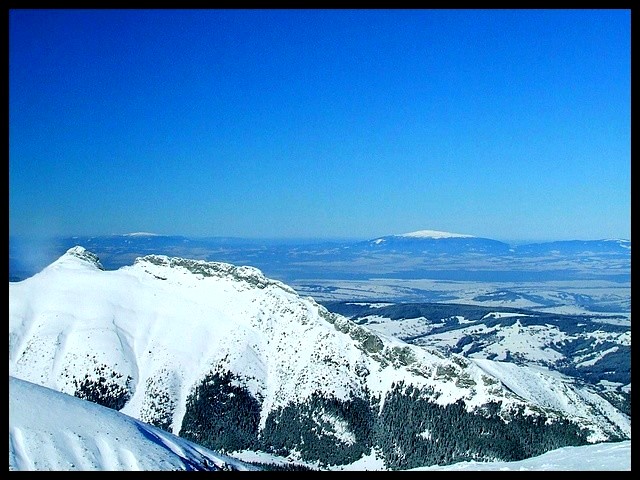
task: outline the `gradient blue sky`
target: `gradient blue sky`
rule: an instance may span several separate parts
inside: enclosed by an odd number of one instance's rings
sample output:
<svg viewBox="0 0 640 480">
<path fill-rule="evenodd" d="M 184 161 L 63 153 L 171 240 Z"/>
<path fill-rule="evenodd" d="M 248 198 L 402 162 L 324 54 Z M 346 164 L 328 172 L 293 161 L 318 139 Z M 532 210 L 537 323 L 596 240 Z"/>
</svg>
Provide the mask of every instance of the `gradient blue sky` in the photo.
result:
<svg viewBox="0 0 640 480">
<path fill-rule="evenodd" d="M 144 231 L 192 236 L 367 238 L 425 229 L 440 230 L 506 240 L 630 238 L 631 195 L 630 76 L 630 10 L 62 10 L 15 10 L 9 13 L 9 235 L 108 234 Z"/>
</svg>

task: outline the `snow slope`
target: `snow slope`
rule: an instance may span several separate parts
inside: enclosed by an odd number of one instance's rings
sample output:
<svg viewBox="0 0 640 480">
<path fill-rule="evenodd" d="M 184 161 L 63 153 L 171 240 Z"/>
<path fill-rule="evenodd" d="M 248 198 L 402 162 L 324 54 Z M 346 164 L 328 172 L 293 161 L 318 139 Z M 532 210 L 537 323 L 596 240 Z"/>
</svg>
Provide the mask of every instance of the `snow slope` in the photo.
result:
<svg viewBox="0 0 640 480">
<path fill-rule="evenodd" d="M 93 471 L 204 470 L 257 470 L 258 468 L 236 459 L 217 453 L 109 408 L 9 376 L 9 470 L 26 471 L 78 470 Z"/>
<path fill-rule="evenodd" d="M 565 447 L 551 451 L 539 456 L 515 462 L 463 462 L 451 465 L 443 466 L 417 467 L 414 471 L 548 471 L 631 471 L 631 441 L 623 441 L 576 447 Z"/>
</svg>

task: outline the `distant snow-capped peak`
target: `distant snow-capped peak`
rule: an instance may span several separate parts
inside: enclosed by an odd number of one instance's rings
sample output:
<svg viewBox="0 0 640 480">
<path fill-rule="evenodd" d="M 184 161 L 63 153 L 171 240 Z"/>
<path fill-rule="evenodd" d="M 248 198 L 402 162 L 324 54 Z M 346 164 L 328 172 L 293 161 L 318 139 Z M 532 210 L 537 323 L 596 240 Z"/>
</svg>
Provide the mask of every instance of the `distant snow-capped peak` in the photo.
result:
<svg viewBox="0 0 640 480">
<path fill-rule="evenodd" d="M 123 234 L 123 236 L 139 237 L 143 237 L 160 236 L 159 234 L 148 232 L 131 232 L 133 233 Z"/>
<path fill-rule="evenodd" d="M 401 234 L 396 236 L 402 237 L 419 238 L 432 238 L 436 239 L 443 238 L 462 237 L 469 238 L 475 237 L 473 235 L 453 233 L 441 231 L 433 230 L 422 230 Z"/>
<path fill-rule="evenodd" d="M 389 239 L 398 238 L 430 239 L 460 238 L 476 238 L 472 235 L 462 234 L 433 230 L 421 230 L 407 233 L 391 235 L 378 238 L 372 241 L 373 244 L 379 245 L 385 242 Z"/>
</svg>

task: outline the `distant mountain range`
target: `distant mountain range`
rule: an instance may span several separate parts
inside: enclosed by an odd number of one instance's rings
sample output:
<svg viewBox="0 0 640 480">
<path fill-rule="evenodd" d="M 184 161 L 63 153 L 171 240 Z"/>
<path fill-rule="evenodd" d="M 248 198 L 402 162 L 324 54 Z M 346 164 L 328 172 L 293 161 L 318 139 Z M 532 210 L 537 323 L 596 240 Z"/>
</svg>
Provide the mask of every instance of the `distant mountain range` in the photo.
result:
<svg viewBox="0 0 640 480">
<path fill-rule="evenodd" d="M 34 276 L 9 284 L 9 375 L 109 407 L 217 452 L 261 451 L 323 466 L 348 465 L 366 456 L 376 456 L 388 469 L 401 469 L 471 460 L 520 460 L 564 446 L 630 439 L 630 416 L 614 404 L 620 397 L 607 398 L 589 385 L 578 385 L 559 374 L 537 374 L 515 363 L 471 358 L 463 340 L 455 343 L 459 351 L 412 343 L 371 328 L 375 321 L 354 321 L 298 294 L 285 283 L 270 278 L 254 267 L 152 254 L 137 258 L 132 264 L 108 271 L 95 253 L 76 245 Z M 508 360 L 509 344 L 494 346 L 495 359 Z M 158 236 L 128 236 L 129 241 L 152 243 Z M 470 338 L 489 353 L 485 337 Z M 123 239 L 110 244 L 114 253 Z M 534 395 L 535 384 L 546 386 Z M 478 328 L 488 327 L 486 317 Z M 472 319 L 464 315 L 460 325 Z"/>
<path fill-rule="evenodd" d="M 160 254 L 258 267 L 270 277 L 291 284 L 310 279 L 366 280 L 373 278 L 391 278 L 406 279 L 427 278 L 440 280 L 497 282 L 508 281 L 599 280 L 618 282 L 630 282 L 631 241 L 627 240 L 573 240 L 511 245 L 496 240 L 455 233 L 426 230 L 406 234 L 385 236 L 365 241 L 318 241 L 246 239 L 221 237 L 201 238 L 156 235 L 142 232 L 124 235 L 69 237 L 40 240 L 9 237 L 9 280 L 16 281 L 32 276 L 75 245 L 83 245 L 98 255 L 107 270 L 131 264 L 137 257 L 149 254 Z"/>
</svg>

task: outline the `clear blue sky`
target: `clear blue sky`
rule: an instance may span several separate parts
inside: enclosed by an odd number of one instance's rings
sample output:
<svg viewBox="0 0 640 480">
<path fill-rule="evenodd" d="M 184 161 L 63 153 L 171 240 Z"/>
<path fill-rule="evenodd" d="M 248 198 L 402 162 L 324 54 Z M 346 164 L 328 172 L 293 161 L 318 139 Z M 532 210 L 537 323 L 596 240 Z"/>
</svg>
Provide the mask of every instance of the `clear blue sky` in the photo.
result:
<svg viewBox="0 0 640 480">
<path fill-rule="evenodd" d="M 9 11 L 9 229 L 11 235 L 105 234 L 143 231 L 194 236 L 365 238 L 429 229 L 511 240 L 630 238 L 631 197 L 630 72 L 630 10 L 20 10 Z"/>
</svg>

